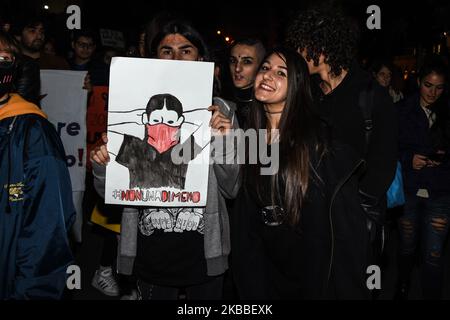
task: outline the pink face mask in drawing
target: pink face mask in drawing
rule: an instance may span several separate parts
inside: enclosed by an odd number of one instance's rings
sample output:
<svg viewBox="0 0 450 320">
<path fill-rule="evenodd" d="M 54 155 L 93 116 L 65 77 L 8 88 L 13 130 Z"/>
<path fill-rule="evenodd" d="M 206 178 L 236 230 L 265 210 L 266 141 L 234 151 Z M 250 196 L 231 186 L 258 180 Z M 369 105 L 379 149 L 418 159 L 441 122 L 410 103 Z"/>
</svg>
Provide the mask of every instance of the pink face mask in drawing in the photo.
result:
<svg viewBox="0 0 450 320">
<path fill-rule="evenodd" d="M 165 152 L 171 148 L 179 142 L 178 135 L 180 127 L 174 126 L 170 126 L 163 123 L 152 125 L 147 124 L 146 127 L 148 136 L 147 143 L 154 147 L 157 151 L 161 154 Z"/>
<path fill-rule="evenodd" d="M 148 114 L 144 113 L 142 116 L 142 123 L 146 126 L 147 143 L 157 150 L 161 154 L 167 151 L 177 144 L 179 143 L 180 131 L 182 125 L 184 121 L 184 117 L 181 115 L 182 109 L 181 104 L 177 98 L 167 94 L 156 95 L 151 98 L 149 104 L 151 106 L 162 106 L 162 108 L 156 108 Z"/>
</svg>

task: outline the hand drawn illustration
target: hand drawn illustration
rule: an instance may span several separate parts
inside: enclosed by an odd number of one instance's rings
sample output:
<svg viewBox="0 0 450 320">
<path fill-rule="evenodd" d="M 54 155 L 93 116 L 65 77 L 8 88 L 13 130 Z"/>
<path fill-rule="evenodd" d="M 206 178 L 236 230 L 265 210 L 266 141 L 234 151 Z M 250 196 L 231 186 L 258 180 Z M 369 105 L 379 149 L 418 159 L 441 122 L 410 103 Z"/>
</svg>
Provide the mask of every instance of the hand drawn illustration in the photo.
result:
<svg viewBox="0 0 450 320">
<path fill-rule="evenodd" d="M 112 160 L 107 169 L 106 198 L 108 203 L 126 203 L 134 205 L 157 206 L 162 207 L 205 206 L 209 163 L 204 161 L 203 153 L 209 154 L 210 134 L 205 136 L 205 130 L 209 131 L 210 112 L 207 110 L 212 100 L 211 94 L 212 78 L 209 74 L 211 68 L 208 63 L 143 59 L 117 58 L 112 65 L 108 118 L 108 151 Z M 144 97 L 135 98 L 139 105 L 126 101 L 130 96 L 130 90 L 135 90 L 136 86 L 141 88 L 139 93 L 145 92 Z M 136 81 L 136 75 L 128 71 L 135 68 L 145 81 Z M 147 74 L 161 75 L 154 79 Z M 196 163 L 197 156 L 203 160 Z M 124 66 L 128 69 L 125 73 Z"/>
<path fill-rule="evenodd" d="M 184 121 L 183 111 L 181 103 L 177 98 L 169 94 L 160 94 L 154 96 L 150 99 L 145 112 L 142 115 L 142 123 L 145 127 L 145 135 L 143 140 L 125 133 L 119 152 L 116 157 L 116 162 L 128 168 L 130 175 L 130 189 L 135 188 L 148 188 L 171 187 L 179 189 L 184 189 L 188 163 L 175 164 L 171 159 L 171 151 L 174 146 L 180 143 L 180 133 L 181 127 Z M 192 135 L 183 143 L 190 146 L 190 160 L 194 159 L 201 151 L 201 147 L 196 143 Z"/>
</svg>

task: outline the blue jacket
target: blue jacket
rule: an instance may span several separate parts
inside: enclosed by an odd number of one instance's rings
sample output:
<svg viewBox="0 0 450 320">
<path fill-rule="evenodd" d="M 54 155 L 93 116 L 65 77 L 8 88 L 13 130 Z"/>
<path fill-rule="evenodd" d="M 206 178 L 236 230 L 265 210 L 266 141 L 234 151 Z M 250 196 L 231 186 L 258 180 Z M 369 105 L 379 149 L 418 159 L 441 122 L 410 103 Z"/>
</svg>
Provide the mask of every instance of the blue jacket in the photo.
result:
<svg viewBox="0 0 450 320">
<path fill-rule="evenodd" d="M 69 174 L 66 166 L 63 146 L 53 126 L 37 111 L 33 114 L 20 112 L 21 107 L 32 110 L 35 106 L 25 102 L 20 96 L 14 95 L 8 104 L 15 104 L 0 109 L 0 299 L 57 299 L 61 298 L 67 279 L 66 269 L 73 261 L 67 235 L 67 231 L 73 223 L 75 212 L 72 200 L 72 192 Z M 15 113 L 4 114 L 3 110 L 7 107 Z"/>
<path fill-rule="evenodd" d="M 436 121 L 430 128 L 427 116 L 420 106 L 418 94 L 412 96 L 399 105 L 399 146 L 400 156 L 403 172 L 405 190 L 409 193 L 415 194 L 419 188 L 427 189 L 431 197 L 450 194 L 450 163 L 448 155 L 450 154 L 450 123 L 449 112 L 450 106 L 446 103 L 441 103 L 431 107 L 431 110 L 436 113 Z M 445 151 L 447 156 L 445 161 L 440 165 L 436 167 L 425 167 L 419 171 L 412 168 L 412 160 L 414 154 L 418 154 L 428 156 L 435 153 L 438 149 Z"/>
</svg>

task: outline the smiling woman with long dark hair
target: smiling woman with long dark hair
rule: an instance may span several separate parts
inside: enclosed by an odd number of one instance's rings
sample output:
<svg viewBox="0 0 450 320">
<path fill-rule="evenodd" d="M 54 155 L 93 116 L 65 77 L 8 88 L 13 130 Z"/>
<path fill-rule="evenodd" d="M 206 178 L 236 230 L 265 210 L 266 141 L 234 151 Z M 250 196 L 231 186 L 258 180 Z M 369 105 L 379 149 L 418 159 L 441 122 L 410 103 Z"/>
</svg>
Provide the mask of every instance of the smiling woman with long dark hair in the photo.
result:
<svg viewBox="0 0 450 320">
<path fill-rule="evenodd" d="M 297 53 L 286 48 L 278 48 L 263 63 L 255 83 L 255 94 L 256 98 L 252 106 L 250 117 L 250 127 L 258 129 L 267 129 L 269 134 L 271 129 L 279 129 L 280 156 L 282 160 L 280 171 L 272 177 L 272 197 L 281 196 L 285 202 L 288 221 L 292 224 L 297 224 L 300 220 L 300 212 L 305 194 L 308 188 L 310 175 L 310 163 L 313 156 L 318 158 L 322 157 L 326 149 L 323 138 L 320 137 L 319 119 L 313 111 L 313 102 L 310 87 L 308 73 L 306 63 L 299 58 Z M 285 190 L 283 194 L 278 190 L 279 184 L 275 181 L 284 180 Z M 252 180 L 258 181 L 262 177 L 257 171 L 252 170 Z M 267 141 L 270 145 L 273 141 Z"/>
<path fill-rule="evenodd" d="M 368 241 L 364 215 L 357 199 L 357 183 L 351 174 L 360 167 L 361 162 L 351 150 L 332 141 L 320 118 L 315 114 L 306 62 L 294 51 L 287 48 L 277 48 L 267 55 L 262 64 L 255 80 L 254 99 L 249 120 L 249 128 L 264 130 L 265 141 L 259 141 L 258 146 L 266 144 L 272 159 L 279 158 L 279 170 L 271 175 L 261 175 L 262 164 L 245 164 L 243 172 L 243 186 L 235 204 L 232 235 L 233 268 L 239 295 L 242 299 L 325 298 L 368 298 L 368 292 L 365 285 L 366 256 Z"/>
</svg>

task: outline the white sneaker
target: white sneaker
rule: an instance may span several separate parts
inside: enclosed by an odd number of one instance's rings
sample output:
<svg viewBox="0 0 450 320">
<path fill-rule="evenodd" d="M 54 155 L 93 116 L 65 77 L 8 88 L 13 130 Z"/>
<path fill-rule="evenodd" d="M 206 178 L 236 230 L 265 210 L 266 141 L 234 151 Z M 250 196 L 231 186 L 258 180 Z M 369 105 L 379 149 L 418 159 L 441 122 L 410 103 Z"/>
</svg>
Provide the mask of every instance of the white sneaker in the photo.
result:
<svg viewBox="0 0 450 320">
<path fill-rule="evenodd" d="M 119 296 L 119 287 L 117 282 L 113 274 L 112 267 L 108 267 L 102 270 L 101 269 L 97 269 L 92 280 L 92 286 L 100 291 L 104 294 L 108 296 Z"/>
</svg>

